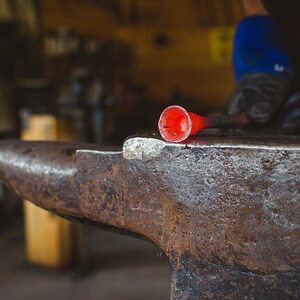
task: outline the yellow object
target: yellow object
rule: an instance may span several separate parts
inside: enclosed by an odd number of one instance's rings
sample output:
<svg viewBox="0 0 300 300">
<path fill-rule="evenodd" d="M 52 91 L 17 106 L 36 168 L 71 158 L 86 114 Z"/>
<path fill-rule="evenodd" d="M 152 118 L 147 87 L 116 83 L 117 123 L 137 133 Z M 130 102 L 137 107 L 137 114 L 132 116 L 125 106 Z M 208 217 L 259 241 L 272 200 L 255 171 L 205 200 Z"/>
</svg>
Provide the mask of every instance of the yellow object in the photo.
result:
<svg viewBox="0 0 300 300">
<path fill-rule="evenodd" d="M 28 201 L 24 200 L 25 228 L 26 250 L 26 256 L 29 263 L 59 269 L 67 267 L 70 263 L 72 258 L 72 233 L 73 225 L 67 221 L 59 217 L 53 215 L 47 211 L 36 206 Z M 58 122 L 56 117 L 49 115 L 30 115 L 27 121 L 26 128 L 23 129 L 21 136 L 22 140 L 50 140 L 54 141 L 59 139 L 59 128 L 58 124 L 64 124 L 64 122 Z M 64 140 L 66 140 L 67 136 L 64 136 Z M 69 139 L 73 138 L 70 134 Z"/>
<path fill-rule="evenodd" d="M 234 33 L 235 31 L 234 27 L 229 26 L 227 27 L 216 27 L 210 30 L 210 35 L 209 33 L 210 41 L 210 49 L 211 57 L 213 64 L 218 65 L 230 65 L 232 60 L 232 53 Z"/>
</svg>

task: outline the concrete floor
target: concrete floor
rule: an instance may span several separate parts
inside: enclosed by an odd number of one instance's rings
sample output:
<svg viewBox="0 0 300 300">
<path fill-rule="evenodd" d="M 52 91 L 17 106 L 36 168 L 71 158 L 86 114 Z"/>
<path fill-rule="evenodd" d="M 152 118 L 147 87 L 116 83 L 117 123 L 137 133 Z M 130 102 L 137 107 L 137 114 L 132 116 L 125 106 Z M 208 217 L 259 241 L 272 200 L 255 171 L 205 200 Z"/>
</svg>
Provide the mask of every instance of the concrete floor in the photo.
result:
<svg viewBox="0 0 300 300">
<path fill-rule="evenodd" d="M 169 299 L 170 278 L 168 262 L 165 256 L 161 254 L 159 249 L 147 242 L 129 237 L 121 236 L 103 231 L 97 228 L 88 227 L 88 248 L 90 267 L 88 271 L 76 270 L 61 272 L 53 271 L 27 265 L 24 256 L 24 237 L 21 228 L 7 230 L 0 232 L 0 300 L 54 300 L 67 299 L 102 300 L 165 300 Z"/>
</svg>

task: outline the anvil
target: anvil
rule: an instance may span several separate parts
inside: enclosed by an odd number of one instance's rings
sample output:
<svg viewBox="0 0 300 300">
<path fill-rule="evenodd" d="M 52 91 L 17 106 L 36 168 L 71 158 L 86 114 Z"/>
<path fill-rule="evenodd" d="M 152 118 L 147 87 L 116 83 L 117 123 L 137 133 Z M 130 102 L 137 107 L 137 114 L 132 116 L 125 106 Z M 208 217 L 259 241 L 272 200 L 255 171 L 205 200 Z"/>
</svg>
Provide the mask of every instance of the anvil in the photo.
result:
<svg viewBox="0 0 300 300">
<path fill-rule="evenodd" d="M 89 222 L 148 239 L 162 249 L 168 255 L 171 271 L 171 299 L 300 299 L 300 139 L 295 137 L 196 137 L 179 144 L 167 143 L 154 136 L 128 138 L 123 145 L 123 149 L 105 149 L 97 145 L 51 142 L 4 141 L 0 143 L 0 180 L 19 195 L 52 212 L 69 219 Z"/>
</svg>

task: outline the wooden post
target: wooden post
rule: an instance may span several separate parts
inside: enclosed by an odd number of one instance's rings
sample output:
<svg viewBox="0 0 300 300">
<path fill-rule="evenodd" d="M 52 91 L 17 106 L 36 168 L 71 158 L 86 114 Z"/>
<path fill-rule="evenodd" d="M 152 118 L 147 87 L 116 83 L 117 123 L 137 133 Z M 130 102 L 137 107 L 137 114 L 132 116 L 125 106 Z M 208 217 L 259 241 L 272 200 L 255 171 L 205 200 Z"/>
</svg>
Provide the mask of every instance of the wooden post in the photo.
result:
<svg viewBox="0 0 300 300">
<path fill-rule="evenodd" d="M 24 203 L 25 237 L 26 243 L 26 256 L 29 263 L 52 268 L 59 269 L 65 268 L 69 266 L 72 259 L 72 231 L 74 226 L 69 222 L 46 211 L 25 200 Z M 21 138 L 24 140 L 60 140 L 59 131 L 64 132 L 63 128 L 59 128 L 59 124 L 65 124 L 65 122 L 59 122 L 55 116 L 49 115 L 28 115 L 24 123 Z M 64 133 L 63 140 L 73 139 L 70 133 L 67 137 Z"/>
</svg>

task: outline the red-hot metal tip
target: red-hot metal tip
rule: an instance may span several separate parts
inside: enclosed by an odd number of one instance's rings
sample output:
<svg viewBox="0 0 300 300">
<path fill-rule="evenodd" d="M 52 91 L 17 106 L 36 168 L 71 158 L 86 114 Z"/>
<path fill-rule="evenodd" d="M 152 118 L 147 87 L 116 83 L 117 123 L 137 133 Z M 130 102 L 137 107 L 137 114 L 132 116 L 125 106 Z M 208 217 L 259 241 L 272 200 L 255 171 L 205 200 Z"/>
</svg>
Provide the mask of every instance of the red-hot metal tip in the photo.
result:
<svg viewBox="0 0 300 300">
<path fill-rule="evenodd" d="M 171 142 L 179 142 L 183 141 L 193 134 L 204 128 L 209 127 L 209 118 L 202 117 L 196 114 L 187 112 L 183 107 L 175 105 L 170 106 L 163 111 L 160 117 L 158 125 L 160 134 L 166 141 Z"/>
</svg>

